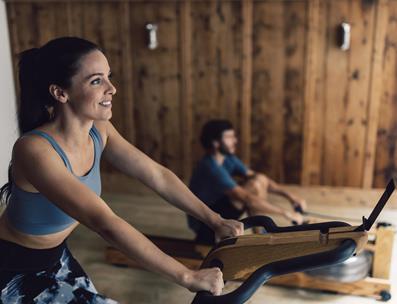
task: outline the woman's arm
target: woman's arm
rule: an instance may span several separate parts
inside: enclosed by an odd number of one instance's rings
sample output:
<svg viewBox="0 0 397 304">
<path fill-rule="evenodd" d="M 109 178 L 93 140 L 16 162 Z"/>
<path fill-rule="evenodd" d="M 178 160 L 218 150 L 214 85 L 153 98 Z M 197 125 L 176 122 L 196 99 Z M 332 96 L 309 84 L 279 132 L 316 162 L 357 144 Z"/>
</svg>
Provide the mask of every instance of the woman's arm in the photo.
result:
<svg viewBox="0 0 397 304">
<path fill-rule="evenodd" d="M 219 238 L 229 236 L 235 236 L 243 233 L 242 223 L 236 221 L 223 219 L 209 208 L 195 196 L 175 174 L 168 169 L 162 166 L 151 159 L 132 145 L 120 135 L 111 123 L 107 121 L 106 130 L 106 145 L 103 156 L 117 168 L 121 171 L 129 176 L 136 178 L 155 191 L 168 202 L 205 223 L 214 230 Z"/>
<path fill-rule="evenodd" d="M 222 275 L 219 269 L 214 268 L 209 270 L 196 272 L 188 269 L 177 261 L 164 253 L 142 234 L 136 230 L 113 212 L 104 201 L 89 188 L 78 180 L 70 173 L 54 150 L 43 140 L 29 136 L 20 138 L 14 146 L 13 157 L 13 164 L 18 166 L 19 172 L 24 172 L 24 178 L 59 208 L 75 219 L 100 235 L 107 241 L 129 257 L 138 261 L 149 270 L 156 272 L 193 291 L 202 290 L 208 290 L 216 294 L 220 293 L 223 286 Z"/>
</svg>

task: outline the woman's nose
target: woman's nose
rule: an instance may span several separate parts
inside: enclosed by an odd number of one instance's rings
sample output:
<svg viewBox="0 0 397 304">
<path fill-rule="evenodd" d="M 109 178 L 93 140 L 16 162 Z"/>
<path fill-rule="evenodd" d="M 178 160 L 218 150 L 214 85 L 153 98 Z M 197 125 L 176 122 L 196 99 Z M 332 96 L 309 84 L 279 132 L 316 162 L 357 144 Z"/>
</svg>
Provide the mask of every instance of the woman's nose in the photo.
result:
<svg viewBox="0 0 397 304">
<path fill-rule="evenodd" d="M 113 84 L 112 85 L 111 81 L 109 81 L 109 91 L 111 95 L 115 95 L 117 91 L 117 90 Z"/>
</svg>

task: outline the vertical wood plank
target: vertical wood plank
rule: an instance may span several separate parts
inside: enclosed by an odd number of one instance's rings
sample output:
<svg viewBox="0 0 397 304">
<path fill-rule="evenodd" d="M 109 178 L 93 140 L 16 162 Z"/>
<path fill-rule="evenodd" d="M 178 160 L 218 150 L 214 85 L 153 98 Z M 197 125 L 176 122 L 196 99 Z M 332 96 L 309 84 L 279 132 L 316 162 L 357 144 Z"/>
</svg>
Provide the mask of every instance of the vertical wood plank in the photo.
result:
<svg viewBox="0 0 397 304">
<path fill-rule="evenodd" d="M 215 27 L 214 31 L 216 54 L 216 77 L 218 85 L 216 95 L 214 99 L 217 105 L 219 115 L 228 119 L 235 125 L 238 136 L 240 137 L 241 129 L 239 115 L 238 111 L 241 107 L 241 87 L 242 79 L 241 74 L 242 62 L 242 43 L 241 3 L 237 1 L 226 1 L 224 2 L 218 2 L 216 6 Z M 239 149 L 242 147 L 239 144 Z"/>
<path fill-rule="evenodd" d="M 253 26 L 253 0 L 242 0 L 242 42 L 242 88 L 241 92 L 242 96 L 241 101 L 241 138 L 240 142 L 241 148 L 241 155 L 242 159 L 248 166 L 250 165 L 251 151 L 251 119 L 252 111 L 251 107 L 252 91 L 252 58 L 253 56 L 252 52 Z"/>
<path fill-rule="evenodd" d="M 177 4 L 174 0 L 169 2 L 157 2 L 131 3 L 131 38 L 133 57 L 138 59 L 134 63 L 134 93 L 136 138 L 137 146 L 151 157 L 169 168 L 180 176 L 182 175 L 181 152 L 181 142 L 182 135 L 180 127 L 180 72 L 179 67 L 180 45 L 178 41 L 179 33 L 178 29 L 180 19 L 177 15 Z M 151 51 L 147 46 L 148 34 L 145 27 L 148 22 L 156 23 L 158 27 L 158 35 L 159 45 L 157 49 Z"/>
<path fill-rule="evenodd" d="M 240 124 L 239 111 L 241 103 L 241 83 L 242 79 L 241 70 L 242 43 L 241 16 L 241 3 L 236 1 L 212 1 L 208 2 L 194 1 L 192 5 L 192 48 L 193 114 L 193 162 L 197 161 L 204 153 L 199 142 L 199 137 L 202 127 L 208 120 L 218 118 L 229 119 L 234 125 L 240 136 Z"/>
<path fill-rule="evenodd" d="M 68 21 L 67 19 L 68 15 L 64 13 L 67 11 L 67 2 L 61 2 L 57 3 L 38 3 L 33 5 L 36 6 L 36 11 L 37 33 L 37 41 L 38 47 L 53 39 L 59 37 L 66 36 L 69 34 Z"/>
<path fill-rule="evenodd" d="M 316 78 L 315 95 L 315 102 L 311 105 L 313 106 L 312 110 L 315 114 L 316 127 L 310 131 L 315 132 L 317 155 L 313 155 L 315 161 L 320 163 L 315 164 L 319 168 L 318 175 L 313 174 L 311 177 L 314 184 L 324 184 L 324 176 L 323 172 L 324 168 L 325 148 L 326 140 L 326 126 L 324 122 L 326 121 L 326 100 L 327 92 L 326 88 L 327 80 L 327 57 L 328 53 L 327 49 L 328 45 L 328 40 L 327 36 L 328 32 L 328 3 L 324 1 L 320 1 L 319 16 L 319 37 L 322 38 L 317 41 L 318 53 L 317 51 L 318 60 L 317 58 L 318 63 L 316 68 L 318 77 Z"/>
<path fill-rule="evenodd" d="M 9 7 L 13 6 L 12 13 L 13 19 L 12 23 L 14 24 L 10 27 L 15 27 L 18 33 L 15 38 L 15 58 L 17 58 L 17 54 L 23 51 L 37 46 L 37 37 L 38 29 L 37 31 L 36 10 L 36 6 L 33 4 L 20 3 L 16 4 L 9 3 Z M 29 24 L 29 26 L 26 25 Z"/>
<path fill-rule="evenodd" d="M 183 130 L 182 147 L 183 179 L 188 180 L 192 172 L 192 166 L 193 162 L 192 153 L 192 147 L 193 143 L 192 136 L 193 129 L 192 110 L 193 105 L 192 102 L 192 41 L 191 0 L 187 0 L 180 3 L 180 47 L 181 53 L 180 57 L 181 73 L 181 108 L 180 113 L 181 129 Z"/>
<path fill-rule="evenodd" d="M 18 69 L 18 59 L 17 55 L 19 50 L 18 40 L 18 28 L 16 22 L 16 9 L 15 5 L 7 2 L 6 5 L 8 23 L 10 42 L 11 54 L 13 73 L 14 82 L 16 94 L 16 108 L 18 108 L 19 98 L 19 94 L 20 88 L 19 90 Z"/>
<path fill-rule="evenodd" d="M 375 6 L 374 2 L 353 1 L 346 2 L 330 2 L 328 11 L 329 15 L 328 29 L 329 33 L 327 52 L 326 113 L 325 150 L 323 174 L 325 184 L 332 185 L 362 186 L 362 180 L 365 142 L 368 120 L 367 114 L 369 77 L 370 73 L 370 63 L 373 41 L 373 31 Z M 343 52 L 336 45 L 336 29 L 342 22 L 349 22 L 352 27 L 351 44 L 350 50 Z"/>
<path fill-rule="evenodd" d="M 83 13 L 84 9 L 84 3 L 82 2 L 78 2 L 74 3 L 69 3 L 68 12 L 67 10 L 68 20 L 68 25 L 70 33 L 70 35 L 80 37 L 85 37 L 84 32 L 84 17 Z"/>
<path fill-rule="evenodd" d="M 388 0 L 379 0 L 377 4 L 376 10 L 373 51 L 372 50 L 371 71 L 371 75 L 369 83 L 369 94 L 368 111 L 367 115 L 368 119 L 365 149 L 364 148 L 365 153 L 363 169 L 363 179 L 362 186 L 365 188 L 371 188 L 373 185 L 375 162 L 376 145 L 377 137 L 377 131 L 379 120 L 379 114 L 383 82 L 382 81 L 382 68 L 383 56 L 385 49 L 385 43 L 388 21 Z"/>
<path fill-rule="evenodd" d="M 395 230 L 390 227 L 379 227 L 376 232 L 375 249 L 374 257 L 373 262 L 373 277 L 377 278 L 388 279 L 390 278 L 390 274 L 392 261 L 393 246 L 395 235 Z"/>
<path fill-rule="evenodd" d="M 384 187 L 390 178 L 397 176 L 397 102 L 397 79 L 396 75 L 397 65 L 397 1 L 389 1 L 388 4 L 387 32 L 385 40 L 385 44 L 382 61 L 382 88 L 377 133 L 374 180 L 374 187 Z"/>
<path fill-rule="evenodd" d="M 307 8 L 306 1 L 295 1 L 291 2 L 285 2 L 285 8 L 284 21 L 285 25 L 284 32 L 285 48 L 284 53 L 285 57 L 284 86 L 284 90 L 285 94 L 283 102 L 284 112 L 284 123 L 285 127 L 284 131 L 283 152 L 283 181 L 287 183 L 300 183 L 302 159 L 303 126 L 304 90 L 304 66 L 306 38 L 305 34 L 306 30 Z"/>
<path fill-rule="evenodd" d="M 344 167 L 346 168 L 346 177 L 345 181 L 342 185 L 362 187 L 365 155 L 365 142 L 368 129 L 368 111 L 371 64 L 371 55 L 373 50 L 375 19 L 375 2 L 370 2 L 352 1 L 351 16 L 352 30 L 355 34 L 351 36 L 351 48 L 349 60 L 349 99 L 345 108 L 346 112 L 346 137 L 348 145 Z"/>
<path fill-rule="evenodd" d="M 124 98 L 123 102 L 124 104 L 124 122 L 126 130 L 126 139 L 133 144 L 137 143 L 136 142 L 136 135 L 134 114 L 133 81 L 133 61 L 131 41 L 131 33 L 130 10 L 130 6 L 129 2 L 124 2 L 120 4 L 121 26 L 121 31 L 124 35 L 120 35 L 120 39 L 122 64 L 122 78 L 120 82 L 121 88 L 124 92 L 123 96 Z"/>
<path fill-rule="evenodd" d="M 341 185 L 344 181 L 344 154 L 347 148 L 345 129 L 345 111 L 344 106 L 348 101 L 348 53 L 340 50 L 336 45 L 337 38 L 336 31 L 337 27 L 344 21 L 349 21 L 349 2 L 345 1 L 327 1 L 327 34 L 326 65 L 325 72 L 326 76 L 325 83 L 325 100 L 326 104 L 325 113 L 325 121 L 323 171 L 323 182 L 327 185 Z"/>
<path fill-rule="evenodd" d="M 252 144 L 252 152 L 251 159 L 252 167 L 257 171 L 263 171 L 270 177 L 280 182 L 283 181 L 283 158 L 284 124 L 283 118 L 284 82 L 285 58 L 283 51 L 285 48 L 284 35 L 284 7 L 283 2 L 264 1 L 254 2 L 253 34 L 253 80 L 252 103 L 252 110 L 254 114 L 252 117 L 252 130 L 251 134 Z"/>
<path fill-rule="evenodd" d="M 321 123 L 318 118 L 321 114 L 321 105 L 320 101 L 316 100 L 316 82 L 318 78 L 318 64 L 319 40 L 322 39 L 320 29 L 320 0 L 310 0 L 308 3 L 306 42 L 307 41 L 305 60 L 305 77 L 304 100 L 304 115 L 303 138 L 302 170 L 301 183 L 303 185 L 319 184 L 321 169 L 321 139 L 320 134 L 321 128 Z"/>
<path fill-rule="evenodd" d="M 202 127 L 208 119 L 219 117 L 219 111 L 216 107 L 217 100 L 216 99 L 218 83 L 216 77 L 216 51 L 214 31 L 217 27 L 215 18 L 216 14 L 216 2 L 205 3 L 193 1 L 192 4 L 192 63 L 193 75 L 192 73 L 193 85 L 192 91 L 193 101 L 193 146 L 192 150 L 194 151 L 193 160 L 195 162 L 200 158 L 203 153 L 199 139 Z"/>
<path fill-rule="evenodd" d="M 253 87 L 252 110 L 254 114 L 252 118 L 252 161 L 254 170 L 263 171 L 271 177 L 280 182 L 300 183 L 302 144 L 304 78 L 303 70 L 304 66 L 306 13 L 306 1 L 264 1 L 262 2 L 254 2 Z"/>
</svg>

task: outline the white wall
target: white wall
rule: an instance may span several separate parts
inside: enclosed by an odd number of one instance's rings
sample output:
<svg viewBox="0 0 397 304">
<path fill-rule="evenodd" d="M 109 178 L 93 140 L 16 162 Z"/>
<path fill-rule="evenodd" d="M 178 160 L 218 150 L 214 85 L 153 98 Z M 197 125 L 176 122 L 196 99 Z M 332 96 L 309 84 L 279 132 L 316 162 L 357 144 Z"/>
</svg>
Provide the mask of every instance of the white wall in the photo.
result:
<svg viewBox="0 0 397 304">
<path fill-rule="evenodd" d="M 7 182 L 7 170 L 11 155 L 12 146 L 18 136 L 18 130 L 16 116 L 16 107 L 13 75 L 12 70 L 10 44 L 7 19 L 6 14 L 6 7 L 4 1 L 0 1 L 0 65 L 1 69 L 0 74 L 0 91 L 1 95 L 0 102 L 0 187 Z"/>
</svg>

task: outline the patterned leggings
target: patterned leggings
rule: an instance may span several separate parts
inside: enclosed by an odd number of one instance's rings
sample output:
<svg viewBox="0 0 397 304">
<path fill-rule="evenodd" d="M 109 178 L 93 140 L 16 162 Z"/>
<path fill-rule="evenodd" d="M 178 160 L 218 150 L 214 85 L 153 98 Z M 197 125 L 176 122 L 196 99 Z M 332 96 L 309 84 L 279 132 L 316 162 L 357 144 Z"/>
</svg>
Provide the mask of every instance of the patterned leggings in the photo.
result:
<svg viewBox="0 0 397 304">
<path fill-rule="evenodd" d="M 55 304 L 117 304 L 117 302 L 98 294 L 92 282 L 70 252 L 65 243 L 61 244 L 55 251 L 51 249 L 30 249 L 4 240 L 0 240 L 0 303 L 9 304 L 20 304 L 31 303 L 44 304 L 48 303 Z M 12 270 L 12 264 L 16 269 L 15 257 L 21 258 L 21 254 L 26 255 L 23 264 L 24 269 Z M 58 255 L 55 262 L 48 257 L 49 253 L 51 257 L 51 250 Z M 43 256 L 47 262 L 51 260 L 51 265 L 43 268 Z M 35 271 L 33 268 L 36 259 L 41 269 Z M 7 247 L 12 250 L 4 251 Z M 27 254 L 32 250 L 32 255 Z"/>
</svg>

